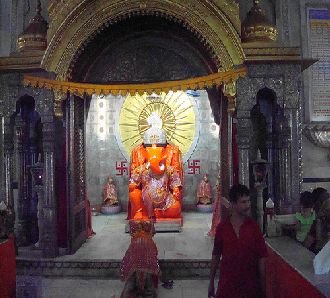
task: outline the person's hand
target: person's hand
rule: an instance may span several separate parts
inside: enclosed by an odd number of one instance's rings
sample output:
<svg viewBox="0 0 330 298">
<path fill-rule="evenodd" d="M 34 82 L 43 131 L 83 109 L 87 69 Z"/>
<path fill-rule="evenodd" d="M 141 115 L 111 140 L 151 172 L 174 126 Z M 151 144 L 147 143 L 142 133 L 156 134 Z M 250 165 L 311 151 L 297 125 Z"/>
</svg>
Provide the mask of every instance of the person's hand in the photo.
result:
<svg viewBox="0 0 330 298">
<path fill-rule="evenodd" d="M 224 197 L 221 197 L 220 200 L 221 204 L 225 206 L 225 208 L 229 209 L 230 207 L 231 209 L 231 204 L 232 206 L 231 202 Z"/>
<path fill-rule="evenodd" d="M 316 239 L 311 235 L 309 233 L 306 238 L 303 243 L 303 244 L 306 248 L 310 249 L 315 242 Z"/>
<path fill-rule="evenodd" d="M 211 281 L 208 287 L 208 298 L 215 297 L 215 294 L 214 283 L 211 283 Z"/>
</svg>

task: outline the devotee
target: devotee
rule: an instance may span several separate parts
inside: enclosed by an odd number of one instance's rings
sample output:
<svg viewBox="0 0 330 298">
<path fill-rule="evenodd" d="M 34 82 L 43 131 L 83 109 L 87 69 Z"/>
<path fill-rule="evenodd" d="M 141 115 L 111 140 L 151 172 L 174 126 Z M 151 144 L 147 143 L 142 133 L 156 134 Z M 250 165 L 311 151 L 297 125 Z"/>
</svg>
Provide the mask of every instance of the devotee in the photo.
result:
<svg viewBox="0 0 330 298">
<path fill-rule="evenodd" d="M 238 184 L 233 186 L 229 192 L 229 199 L 231 203 L 231 216 L 221 222 L 217 227 L 212 255 L 210 277 L 210 281 L 208 291 L 208 297 L 214 297 L 218 298 L 223 297 L 243 297 L 248 298 L 263 297 L 265 292 L 264 269 L 265 271 L 264 260 L 267 255 L 267 250 L 263 236 L 257 223 L 250 218 L 250 214 L 251 204 L 249 196 L 249 190 L 246 186 Z M 218 267 L 220 270 L 220 277 L 216 293 L 215 294 L 214 280 Z"/>
<path fill-rule="evenodd" d="M 160 269 L 157 256 L 158 252 L 156 244 L 152 239 L 155 233 L 155 230 L 153 222 L 149 220 L 130 220 L 129 225 L 131 238 L 131 242 L 121 263 L 120 270 L 121 279 L 125 282 L 125 286 L 120 297 L 122 298 L 141 297 L 139 296 L 148 297 L 157 297 L 156 289 L 157 287 L 160 274 Z"/>
<path fill-rule="evenodd" d="M 308 191 L 306 191 L 300 194 L 300 203 L 302 208 L 301 212 L 297 213 L 296 213 L 295 217 L 296 221 L 296 238 L 298 242 L 302 243 L 305 241 L 310 230 L 312 225 L 316 218 L 315 213 L 313 210 L 314 203 L 312 193 Z"/>
<path fill-rule="evenodd" d="M 312 194 L 314 199 L 316 218 L 312 226 L 304 243 L 306 247 L 315 253 L 318 253 L 329 240 L 330 238 L 330 196 L 327 190 L 320 187 L 313 190 Z"/>
<path fill-rule="evenodd" d="M 325 188 L 319 187 L 317 188 L 315 188 L 312 193 L 314 201 L 314 208 L 317 216 L 324 202 L 327 202 L 325 201 L 329 200 L 330 196 L 328 192 Z"/>
</svg>

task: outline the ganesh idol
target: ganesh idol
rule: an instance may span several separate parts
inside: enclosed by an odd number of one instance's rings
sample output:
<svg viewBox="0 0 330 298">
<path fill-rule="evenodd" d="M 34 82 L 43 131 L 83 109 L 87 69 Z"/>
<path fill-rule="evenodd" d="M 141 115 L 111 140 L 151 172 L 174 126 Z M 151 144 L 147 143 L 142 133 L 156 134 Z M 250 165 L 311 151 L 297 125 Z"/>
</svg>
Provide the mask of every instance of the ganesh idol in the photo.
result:
<svg viewBox="0 0 330 298">
<path fill-rule="evenodd" d="M 150 128 L 144 134 L 143 143 L 132 149 L 130 169 L 129 194 L 130 205 L 128 219 L 150 219 L 158 221 L 169 219 L 180 219 L 182 223 L 181 207 L 183 180 L 183 168 L 181 158 L 181 153 L 178 147 L 167 142 L 165 133 L 162 127 L 162 121 L 158 114 L 153 112 L 147 120 Z"/>
</svg>

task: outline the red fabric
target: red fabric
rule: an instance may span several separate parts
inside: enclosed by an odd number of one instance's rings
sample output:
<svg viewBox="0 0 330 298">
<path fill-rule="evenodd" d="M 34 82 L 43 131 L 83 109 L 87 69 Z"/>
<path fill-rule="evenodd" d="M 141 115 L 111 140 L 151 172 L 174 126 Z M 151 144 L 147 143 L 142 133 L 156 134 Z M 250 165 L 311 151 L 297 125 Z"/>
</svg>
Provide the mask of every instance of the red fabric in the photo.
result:
<svg viewBox="0 0 330 298">
<path fill-rule="evenodd" d="M 121 263 L 120 270 L 121 279 L 125 281 L 129 279 L 132 274 L 136 273 L 138 281 L 138 285 L 140 289 L 144 289 L 144 281 L 145 273 L 149 273 L 153 276 L 153 280 L 156 286 L 158 282 L 158 278 L 160 275 L 160 269 L 157 256 L 158 254 L 157 246 L 156 245 L 152 238 L 155 232 L 153 223 L 150 221 L 142 221 L 130 220 L 129 222 L 131 238 L 131 242 L 123 258 Z"/>
<path fill-rule="evenodd" d="M 16 258 L 14 241 L 14 237 L 10 236 L 8 240 L 0 244 L 0 296 L 5 298 L 9 297 L 11 298 L 16 296 Z"/>
<path fill-rule="evenodd" d="M 270 248 L 268 248 L 269 256 L 266 263 L 266 297 L 270 298 L 285 297 L 307 297 L 320 298 L 325 296 L 321 293 L 301 275 L 293 268 L 287 263 L 275 252 Z"/>
<path fill-rule="evenodd" d="M 90 202 L 87 198 L 86 200 L 86 207 L 87 227 L 87 236 L 88 238 L 91 237 L 96 234 L 93 230 L 92 225 L 92 215 Z"/>
<path fill-rule="evenodd" d="M 220 265 L 220 277 L 216 296 L 217 298 L 224 297 L 242 297 L 246 298 L 251 297 L 259 297 L 260 293 L 259 286 L 259 276 L 258 263 L 259 259 L 267 256 L 267 248 L 263 237 L 258 226 L 251 218 L 247 218 L 240 228 L 239 239 L 235 233 L 229 218 L 220 223 L 217 228 L 214 244 L 213 255 L 221 255 L 222 257 Z"/>
<path fill-rule="evenodd" d="M 212 223 L 210 231 L 208 232 L 208 236 L 213 237 L 215 236 L 217 227 L 220 222 L 222 217 L 221 195 L 221 191 L 220 186 L 217 186 L 214 204 L 213 214 L 212 215 Z"/>
<path fill-rule="evenodd" d="M 216 233 L 216 229 L 221 220 L 221 206 L 220 197 L 218 196 L 216 196 L 214 203 L 214 207 L 212 217 L 212 221 L 211 228 L 207 234 L 208 236 L 213 237 L 214 237 Z"/>
</svg>

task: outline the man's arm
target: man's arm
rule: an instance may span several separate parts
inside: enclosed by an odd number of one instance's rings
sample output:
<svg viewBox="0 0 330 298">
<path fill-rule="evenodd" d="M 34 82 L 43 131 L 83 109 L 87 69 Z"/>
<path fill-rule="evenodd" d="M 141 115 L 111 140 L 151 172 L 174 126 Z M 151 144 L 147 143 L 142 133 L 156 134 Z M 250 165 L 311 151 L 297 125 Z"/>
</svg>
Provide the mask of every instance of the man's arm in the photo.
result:
<svg viewBox="0 0 330 298">
<path fill-rule="evenodd" d="M 295 227 L 295 229 L 296 233 L 301 231 L 301 225 L 300 221 L 297 221 Z"/>
<path fill-rule="evenodd" d="M 258 265 L 259 269 L 260 285 L 262 293 L 262 297 L 266 297 L 266 281 L 265 270 L 265 266 L 266 258 L 261 258 L 259 259 L 259 263 Z"/>
<path fill-rule="evenodd" d="M 208 290 L 208 298 L 213 297 L 215 297 L 214 278 L 215 280 L 216 271 L 219 266 L 220 259 L 220 255 L 212 255 L 211 265 L 210 274 L 210 278 Z"/>
</svg>

